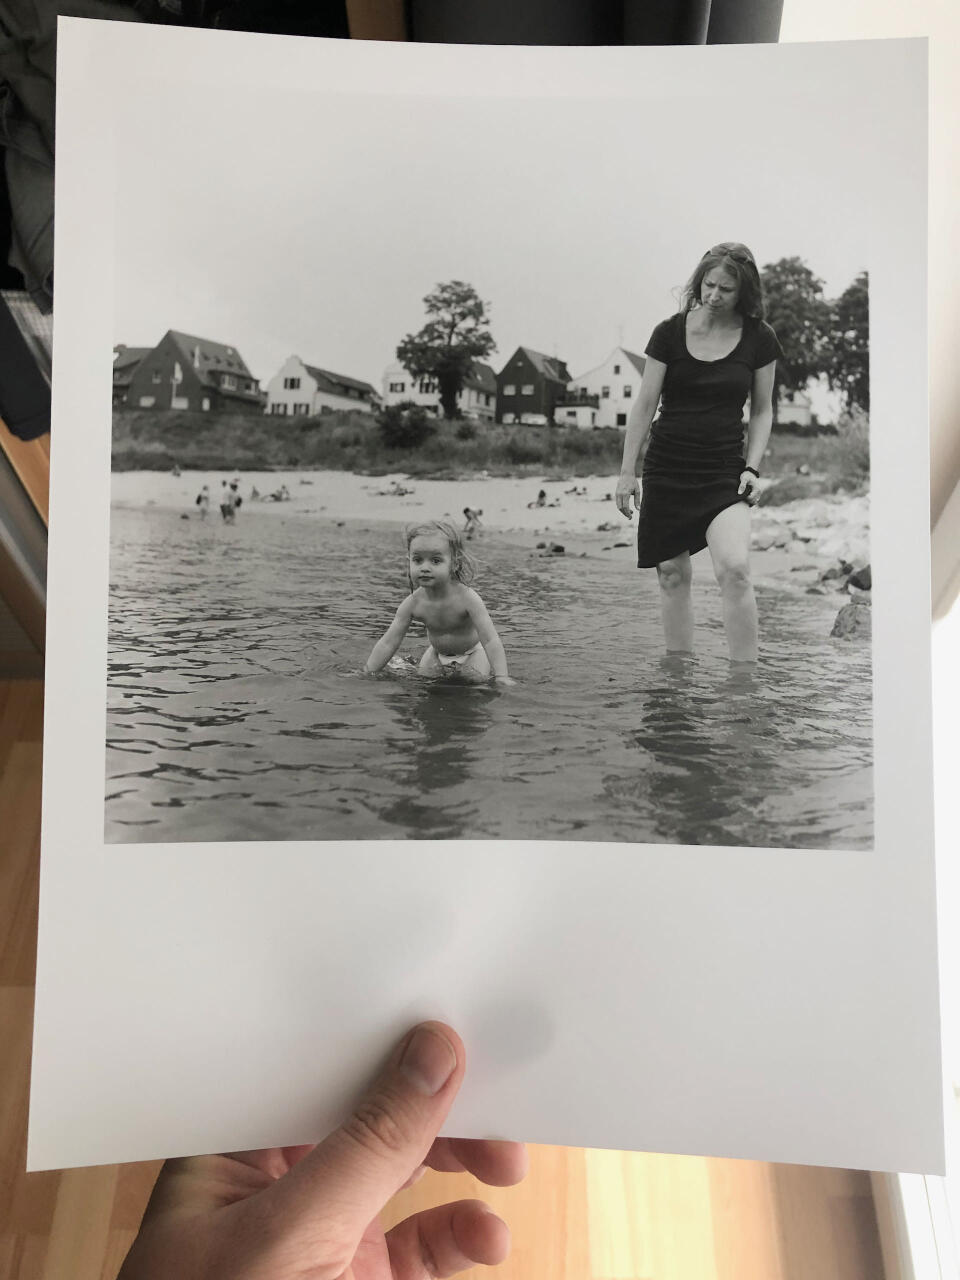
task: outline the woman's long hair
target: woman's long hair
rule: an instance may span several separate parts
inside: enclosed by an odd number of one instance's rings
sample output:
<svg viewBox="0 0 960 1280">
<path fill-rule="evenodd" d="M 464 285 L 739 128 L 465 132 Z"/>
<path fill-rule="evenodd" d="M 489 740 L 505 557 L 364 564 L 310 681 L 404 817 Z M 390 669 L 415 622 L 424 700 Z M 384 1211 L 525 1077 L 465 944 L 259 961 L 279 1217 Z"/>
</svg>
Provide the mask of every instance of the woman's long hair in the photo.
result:
<svg viewBox="0 0 960 1280">
<path fill-rule="evenodd" d="M 739 284 L 739 293 L 736 308 L 742 315 L 762 319 L 764 315 L 764 305 L 759 271 L 753 254 L 744 244 L 737 242 L 723 242 L 716 245 L 705 253 L 681 293 L 680 310 L 685 315 L 702 304 L 700 293 L 702 282 L 708 271 L 719 266 L 735 276 Z"/>
<path fill-rule="evenodd" d="M 453 577 L 466 586 L 475 579 L 478 569 L 477 562 L 465 548 L 459 531 L 447 521 L 427 521 L 406 526 L 404 535 L 408 564 L 411 542 L 418 536 L 441 536 L 447 541 L 451 558 Z"/>
</svg>

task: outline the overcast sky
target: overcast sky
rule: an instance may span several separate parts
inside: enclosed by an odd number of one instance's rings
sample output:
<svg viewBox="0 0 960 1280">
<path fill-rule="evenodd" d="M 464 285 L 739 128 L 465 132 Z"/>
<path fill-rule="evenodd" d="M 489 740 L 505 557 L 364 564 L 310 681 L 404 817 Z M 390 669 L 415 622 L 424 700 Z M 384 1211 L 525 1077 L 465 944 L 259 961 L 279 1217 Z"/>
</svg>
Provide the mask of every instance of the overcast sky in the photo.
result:
<svg viewBox="0 0 960 1280">
<path fill-rule="evenodd" d="M 422 297 L 437 283 L 457 277 L 472 284 L 489 306 L 497 370 L 521 343 L 566 360 L 573 377 L 599 364 L 616 344 L 642 352 L 653 325 L 676 308 L 676 294 L 704 250 L 722 238 L 744 240 L 762 263 L 799 254 L 835 296 L 868 264 L 862 228 L 885 180 L 882 137 L 870 125 L 870 95 L 844 82 L 791 84 L 752 103 L 742 90 L 724 93 L 723 49 L 714 49 L 711 92 L 691 97 L 682 81 L 657 103 L 602 99 L 470 99 L 285 93 L 182 84 L 174 100 L 143 94 L 118 122 L 119 169 L 115 340 L 152 347 L 169 327 L 236 346 L 263 384 L 289 355 L 379 385 L 400 338 L 423 323 Z"/>
</svg>

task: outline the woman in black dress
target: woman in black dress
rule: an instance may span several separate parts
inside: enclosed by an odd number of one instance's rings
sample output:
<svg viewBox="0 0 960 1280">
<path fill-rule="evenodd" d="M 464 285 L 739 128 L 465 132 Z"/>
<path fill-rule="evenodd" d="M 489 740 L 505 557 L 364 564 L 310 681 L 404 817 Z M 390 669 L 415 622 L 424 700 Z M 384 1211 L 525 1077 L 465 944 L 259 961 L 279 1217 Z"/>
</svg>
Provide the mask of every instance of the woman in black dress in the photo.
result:
<svg viewBox="0 0 960 1280">
<path fill-rule="evenodd" d="M 692 653 L 691 555 L 708 546 L 722 598 L 723 618 L 732 661 L 753 662 L 757 656 L 757 609 L 749 569 L 750 507 L 756 502 L 760 466 L 772 428 L 772 399 L 776 359 L 782 353 L 774 331 L 764 320 L 760 275 L 752 252 L 740 243 L 724 242 L 705 253 L 683 292 L 680 312 L 657 325 L 646 348 L 646 363 L 640 390 L 628 421 L 616 501 L 621 512 L 629 518 L 632 498 L 639 515 L 638 566 L 657 568 L 667 652 Z M 649 435 L 639 484 L 636 465 Z M 750 396 L 749 422 L 744 432 L 743 409 Z"/>
</svg>

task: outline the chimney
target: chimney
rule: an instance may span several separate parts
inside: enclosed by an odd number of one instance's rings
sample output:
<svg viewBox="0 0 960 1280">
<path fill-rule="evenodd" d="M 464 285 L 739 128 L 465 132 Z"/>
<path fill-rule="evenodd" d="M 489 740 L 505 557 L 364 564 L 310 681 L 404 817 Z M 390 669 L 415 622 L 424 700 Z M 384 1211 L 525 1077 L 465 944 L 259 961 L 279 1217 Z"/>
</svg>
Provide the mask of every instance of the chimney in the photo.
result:
<svg viewBox="0 0 960 1280">
<path fill-rule="evenodd" d="M 195 345 L 193 352 L 193 364 L 195 368 L 199 368 L 200 362 L 200 350 L 199 345 Z"/>
</svg>

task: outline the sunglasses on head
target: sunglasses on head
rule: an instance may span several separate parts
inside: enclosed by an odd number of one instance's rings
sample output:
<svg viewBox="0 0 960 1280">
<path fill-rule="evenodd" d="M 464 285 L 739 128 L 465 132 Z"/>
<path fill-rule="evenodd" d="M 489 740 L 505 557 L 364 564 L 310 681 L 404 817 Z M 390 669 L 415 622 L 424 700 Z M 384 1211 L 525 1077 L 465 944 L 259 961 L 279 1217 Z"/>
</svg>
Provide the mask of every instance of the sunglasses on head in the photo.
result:
<svg viewBox="0 0 960 1280">
<path fill-rule="evenodd" d="M 755 267 L 755 262 L 751 256 L 747 251 L 731 247 L 722 243 L 711 248 L 704 256 L 726 256 L 746 266 Z"/>
</svg>

